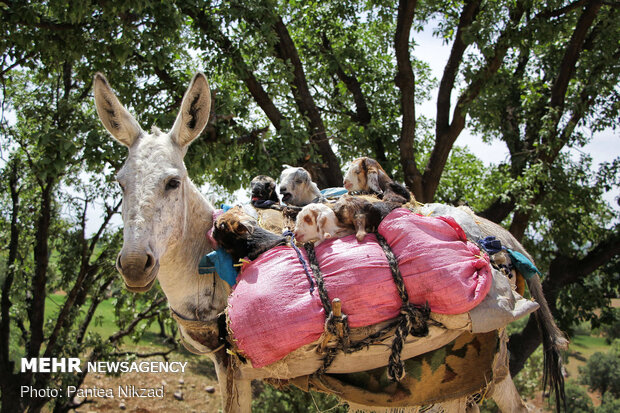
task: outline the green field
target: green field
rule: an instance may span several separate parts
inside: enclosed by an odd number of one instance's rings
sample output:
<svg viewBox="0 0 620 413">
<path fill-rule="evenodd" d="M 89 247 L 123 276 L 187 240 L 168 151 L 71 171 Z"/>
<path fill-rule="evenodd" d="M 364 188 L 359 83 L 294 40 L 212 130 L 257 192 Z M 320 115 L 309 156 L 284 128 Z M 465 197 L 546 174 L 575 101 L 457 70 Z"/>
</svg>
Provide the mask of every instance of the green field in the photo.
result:
<svg viewBox="0 0 620 413">
<path fill-rule="evenodd" d="M 114 305 L 110 299 L 101 302 L 98 306 L 88 328 L 87 333 L 95 333 L 100 335 L 101 337 L 106 338 L 115 333 L 119 330 L 115 320 Z M 47 320 L 55 320 L 66 298 L 64 294 L 57 294 L 49 294 L 46 299 L 45 314 Z M 159 336 L 159 325 L 154 321 L 147 329 L 140 340 L 136 344 L 140 346 L 160 346 L 161 340 Z M 82 308 L 84 313 L 91 303 L 88 300 Z M 146 324 L 148 320 L 145 320 L 135 328 L 140 328 Z M 82 320 L 84 315 L 82 314 L 79 319 Z M 130 342 L 126 337 L 125 343 Z"/>
<path fill-rule="evenodd" d="M 581 335 L 575 335 L 571 340 L 567 357 L 567 361 L 566 368 L 571 378 L 577 378 L 579 373 L 578 370 L 579 366 L 583 366 L 592 355 L 597 352 L 608 352 L 610 349 L 610 345 L 606 343 L 605 338 L 601 337 Z"/>
</svg>

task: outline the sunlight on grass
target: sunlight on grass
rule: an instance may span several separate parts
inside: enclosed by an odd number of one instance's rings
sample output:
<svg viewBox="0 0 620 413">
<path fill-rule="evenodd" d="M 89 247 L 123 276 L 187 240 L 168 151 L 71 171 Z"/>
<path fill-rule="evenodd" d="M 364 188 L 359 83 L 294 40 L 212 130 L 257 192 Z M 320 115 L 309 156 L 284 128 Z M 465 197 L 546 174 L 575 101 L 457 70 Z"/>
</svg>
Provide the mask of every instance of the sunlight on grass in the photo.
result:
<svg viewBox="0 0 620 413">
<path fill-rule="evenodd" d="M 566 369 L 571 377 L 577 377 L 579 373 L 578 368 L 584 365 L 589 357 L 596 352 L 605 352 L 609 351 L 610 347 L 606 342 L 604 337 L 597 337 L 581 335 L 572 336 L 568 354 Z"/>
</svg>

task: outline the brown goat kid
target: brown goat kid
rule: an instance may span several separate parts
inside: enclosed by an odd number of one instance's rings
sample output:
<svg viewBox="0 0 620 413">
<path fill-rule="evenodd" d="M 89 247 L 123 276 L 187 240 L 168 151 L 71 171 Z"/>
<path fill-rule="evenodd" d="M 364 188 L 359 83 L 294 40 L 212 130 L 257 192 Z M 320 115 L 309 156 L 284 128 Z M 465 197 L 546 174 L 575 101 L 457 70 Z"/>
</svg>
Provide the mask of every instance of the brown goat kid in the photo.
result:
<svg viewBox="0 0 620 413">
<path fill-rule="evenodd" d="M 400 202 L 401 199 L 389 197 L 400 196 L 406 200 L 402 203 L 412 201 L 412 195 L 404 186 L 393 181 L 377 161 L 371 158 L 365 157 L 355 159 L 351 162 L 345 175 L 343 185 L 350 192 L 364 192 L 376 194 L 382 199 L 393 202 Z"/>
<path fill-rule="evenodd" d="M 241 259 L 247 257 L 251 260 L 256 259 L 259 255 L 276 246 L 282 245 L 286 245 L 286 239 L 280 236 L 261 228 L 256 220 L 247 214 L 239 207 L 234 207 L 229 210 L 218 217 L 215 223 L 213 233 L 213 237 L 218 243 L 223 248 L 232 256 L 233 262 L 237 262 Z"/>
<path fill-rule="evenodd" d="M 397 195 L 391 196 L 392 201 L 371 202 L 364 198 L 350 195 L 343 195 L 333 206 L 334 212 L 340 223 L 346 227 L 353 228 L 355 231 L 357 240 L 362 241 L 368 232 L 376 232 L 382 220 L 393 210 L 402 206 L 407 200 Z"/>
</svg>

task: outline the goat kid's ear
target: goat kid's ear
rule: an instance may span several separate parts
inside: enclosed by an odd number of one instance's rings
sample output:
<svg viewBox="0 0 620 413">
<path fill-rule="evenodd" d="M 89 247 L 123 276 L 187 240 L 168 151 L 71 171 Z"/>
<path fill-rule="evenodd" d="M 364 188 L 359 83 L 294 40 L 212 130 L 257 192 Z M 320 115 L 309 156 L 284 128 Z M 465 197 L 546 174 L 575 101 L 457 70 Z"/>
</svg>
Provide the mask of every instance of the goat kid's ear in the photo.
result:
<svg viewBox="0 0 620 413">
<path fill-rule="evenodd" d="M 380 185 L 379 179 L 379 175 L 378 171 L 374 170 L 369 170 L 367 173 L 367 181 L 368 187 L 372 190 L 377 193 L 381 193 L 383 192 Z"/>
<path fill-rule="evenodd" d="M 109 85 L 105 76 L 101 73 L 97 72 L 94 77 L 94 91 L 95 103 L 98 115 L 104 126 L 113 137 L 120 143 L 128 147 L 130 147 L 143 132 L 137 121 L 135 119 L 120 102 Z"/>
<path fill-rule="evenodd" d="M 239 226 L 244 229 L 244 232 L 246 232 L 250 234 L 253 234 L 255 228 L 252 222 L 248 220 L 243 220 L 245 221 L 241 221 Z"/>
<path fill-rule="evenodd" d="M 332 234 L 327 231 L 326 230 L 327 223 L 328 219 L 328 217 L 321 213 L 317 219 L 317 231 L 319 234 L 323 234 L 324 239 L 328 239 L 332 237 Z"/>
<path fill-rule="evenodd" d="M 183 98 L 180 111 L 170 132 L 170 136 L 172 140 L 182 147 L 189 145 L 203 130 L 209 120 L 211 103 L 211 95 L 209 85 L 205 76 L 203 73 L 196 73 L 193 78 Z"/>
</svg>

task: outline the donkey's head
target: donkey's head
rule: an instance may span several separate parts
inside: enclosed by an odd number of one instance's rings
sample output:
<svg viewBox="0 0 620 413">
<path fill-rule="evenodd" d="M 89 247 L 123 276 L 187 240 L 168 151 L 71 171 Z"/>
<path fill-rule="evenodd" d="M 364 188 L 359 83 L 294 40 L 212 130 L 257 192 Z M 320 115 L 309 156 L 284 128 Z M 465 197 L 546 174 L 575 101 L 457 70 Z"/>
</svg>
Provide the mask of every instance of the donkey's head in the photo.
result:
<svg viewBox="0 0 620 413">
<path fill-rule="evenodd" d="M 94 92 L 97 111 L 103 124 L 116 140 L 129 148 L 128 158 L 116 176 L 123 192 L 122 214 L 124 225 L 124 243 L 117 259 L 117 267 L 130 291 L 143 292 L 150 289 L 159 271 L 160 260 L 187 230 L 187 212 L 188 206 L 186 192 L 192 189 L 183 160 L 189 144 L 201 133 L 209 118 L 211 101 L 209 87 L 205 76 L 200 73 L 195 75 L 182 101 L 180 112 L 171 130 L 165 134 L 155 127 L 150 133 L 144 132 L 135 119 L 123 106 L 117 98 L 103 75 L 97 72 L 94 79 Z"/>
</svg>

